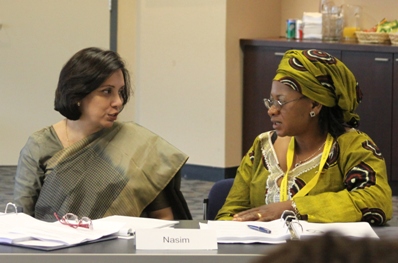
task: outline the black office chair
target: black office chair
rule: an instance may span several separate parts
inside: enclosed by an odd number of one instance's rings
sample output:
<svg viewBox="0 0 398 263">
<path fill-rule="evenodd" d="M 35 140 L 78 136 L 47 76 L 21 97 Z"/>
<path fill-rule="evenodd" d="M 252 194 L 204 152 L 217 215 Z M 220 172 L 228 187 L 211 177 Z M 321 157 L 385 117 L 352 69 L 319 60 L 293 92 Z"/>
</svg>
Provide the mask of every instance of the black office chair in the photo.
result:
<svg viewBox="0 0 398 263">
<path fill-rule="evenodd" d="M 203 219 L 206 220 L 214 220 L 218 212 L 221 208 L 222 207 L 229 192 L 231 187 L 232 187 L 234 180 L 234 178 L 229 178 L 227 179 L 223 179 L 219 181 L 216 182 L 209 191 L 208 198 L 204 199 L 203 204 Z"/>
</svg>

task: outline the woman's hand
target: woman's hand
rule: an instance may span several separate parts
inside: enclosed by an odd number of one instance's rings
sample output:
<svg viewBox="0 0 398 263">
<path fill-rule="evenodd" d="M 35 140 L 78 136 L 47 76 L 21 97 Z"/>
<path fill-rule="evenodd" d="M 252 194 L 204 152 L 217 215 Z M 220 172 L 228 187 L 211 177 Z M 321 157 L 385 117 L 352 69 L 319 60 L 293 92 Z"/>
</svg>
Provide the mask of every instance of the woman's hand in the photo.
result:
<svg viewBox="0 0 398 263">
<path fill-rule="evenodd" d="M 291 200 L 290 200 L 282 202 L 269 204 L 258 207 L 244 211 L 234 215 L 233 220 L 234 221 L 269 221 L 277 219 L 279 219 L 284 211 L 287 210 L 292 210 L 293 212 L 293 208 L 291 204 Z"/>
</svg>

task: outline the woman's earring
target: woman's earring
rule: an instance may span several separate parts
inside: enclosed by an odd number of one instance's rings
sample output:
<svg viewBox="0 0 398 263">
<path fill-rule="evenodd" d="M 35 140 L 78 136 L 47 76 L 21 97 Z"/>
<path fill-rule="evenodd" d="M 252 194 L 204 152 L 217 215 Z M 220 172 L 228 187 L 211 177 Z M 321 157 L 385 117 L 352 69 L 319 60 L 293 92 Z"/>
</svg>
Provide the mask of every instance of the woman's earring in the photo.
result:
<svg viewBox="0 0 398 263">
<path fill-rule="evenodd" d="M 311 111 L 310 113 L 310 117 L 315 117 L 315 115 L 316 115 L 314 111 Z"/>
<path fill-rule="evenodd" d="M 77 102 L 77 106 L 80 107 L 80 102 Z"/>
</svg>

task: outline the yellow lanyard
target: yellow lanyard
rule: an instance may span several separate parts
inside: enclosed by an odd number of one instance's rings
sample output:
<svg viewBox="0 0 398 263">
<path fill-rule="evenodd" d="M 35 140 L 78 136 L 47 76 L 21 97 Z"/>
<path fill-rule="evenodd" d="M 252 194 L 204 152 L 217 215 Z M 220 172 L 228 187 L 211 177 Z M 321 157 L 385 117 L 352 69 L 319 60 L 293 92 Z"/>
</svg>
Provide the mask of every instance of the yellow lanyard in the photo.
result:
<svg viewBox="0 0 398 263">
<path fill-rule="evenodd" d="M 317 183 L 323 168 L 326 162 L 331 148 L 333 143 L 333 137 L 328 133 L 319 166 L 318 173 L 311 179 L 309 183 L 304 186 L 294 197 L 298 197 L 305 196 Z M 288 201 L 288 174 L 290 170 L 293 165 L 294 151 L 294 137 L 292 137 L 289 144 L 287 154 L 287 170 L 282 180 L 280 188 L 280 201 Z"/>
</svg>

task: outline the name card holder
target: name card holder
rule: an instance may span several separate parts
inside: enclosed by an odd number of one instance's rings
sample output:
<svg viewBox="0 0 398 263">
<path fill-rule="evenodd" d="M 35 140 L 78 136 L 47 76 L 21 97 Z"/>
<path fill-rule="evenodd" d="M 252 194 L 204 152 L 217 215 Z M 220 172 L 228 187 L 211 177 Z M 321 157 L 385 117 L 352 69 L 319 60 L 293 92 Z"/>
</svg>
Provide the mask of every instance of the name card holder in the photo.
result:
<svg viewBox="0 0 398 263">
<path fill-rule="evenodd" d="M 217 237 L 215 231 L 211 230 L 195 229 L 182 229 L 165 228 L 161 229 L 137 229 L 135 234 L 136 242 L 136 249 L 151 250 L 213 250 L 218 249 L 217 242 Z"/>
</svg>

